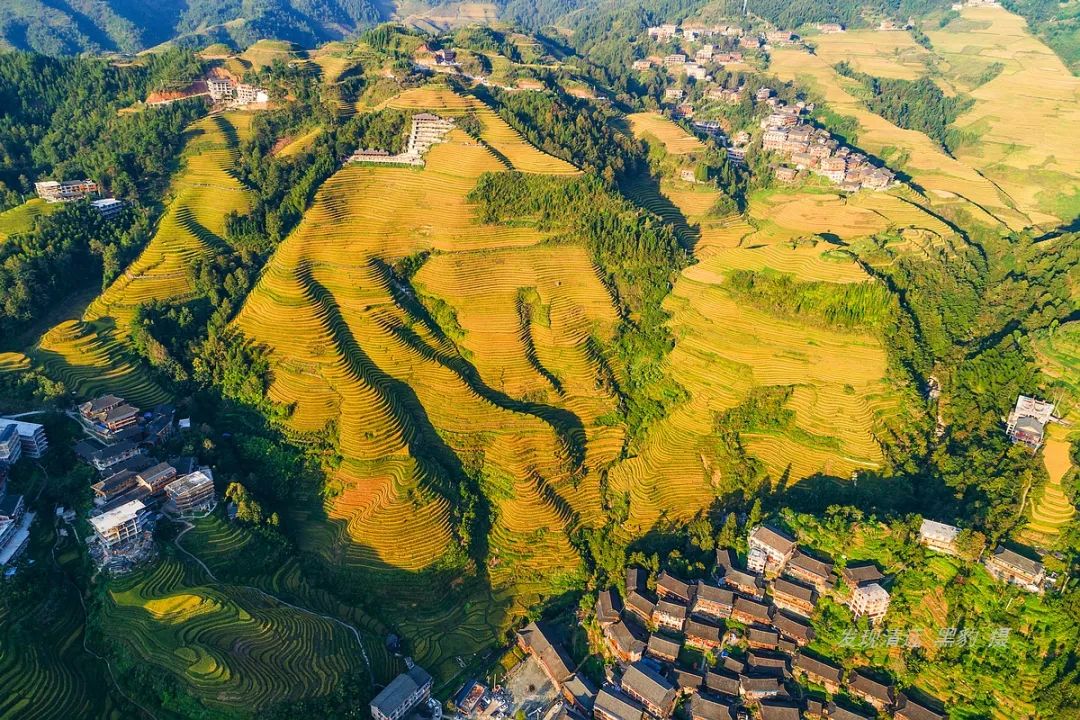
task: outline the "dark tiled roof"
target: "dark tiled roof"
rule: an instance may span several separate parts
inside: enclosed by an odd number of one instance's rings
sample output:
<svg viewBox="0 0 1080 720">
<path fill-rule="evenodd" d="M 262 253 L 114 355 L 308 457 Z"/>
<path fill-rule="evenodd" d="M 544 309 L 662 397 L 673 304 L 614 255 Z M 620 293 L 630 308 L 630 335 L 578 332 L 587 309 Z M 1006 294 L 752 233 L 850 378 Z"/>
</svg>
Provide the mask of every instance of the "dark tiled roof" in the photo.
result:
<svg viewBox="0 0 1080 720">
<path fill-rule="evenodd" d="M 731 605 L 734 600 L 734 594 L 731 590 L 721 588 L 698 581 L 696 596 L 698 600 L 721 604 Z"/>
<path fill-rule="evenodd" d="M 838 705 L 834 702 L 829 703 L 828 717 L 832 720 L 872 720 L 870 716 L 854 712 Z"/>
<path fill-rule="evenodd" d="M 877 582 L 884 578 L 882 574 L 875 565 L 871 564 L 859 564 L 861 565 L 849 566 L 842 570 L 842 575 L 847 582 L 851 584 L 860 585 Z"/>
<path fill-rule="evenodd" d="M 809 642 L 814 636 L 813 628 L 808 624 L 799 621 L 782 612 L 778 612 L 773 615 L 772 622 L 773 626 L 784 636 Z"/>
<path fill-rule="evenodd" d="M 662 594 L 669 594 L 679 598 L 685 601 L 689 601 L 691 594 L 691 588 L 688 583 L 670 574 L 665 570 L 658 576 L 656 581 L 657 591 Z"/>
<path fill-rule="evenodd" d="M 780 680 L 775 677 L 757 677 L 741 675 L 739 679 L 740 685 L 744 693 L 778 692 L 781 688 Z"/>
<path fill-rule="evenodd" d="M 645 589 L 646 579 L 646 575 L 643 569 L 636 567 L 629 567 L 626 571 L 626 589 L 628 593 L 635 590 L 640 591 Z"/>
<path fill-rule="evenodd" d="M 827 581 L 831 574 L 833 569 L 833 565 L 810 556 L 798 549 L 789 562 L 788 566 L 793 567 L 814 575 L 818 576 Z"/>
<path fill-rule="evenodd" d="M 842 669 L 829 664 L 806 655 L 800 654 L 796 659 L 794 663 L 794 667 L 818 678 L 838 684 L 840 684 L 843 674 Z"/>
<path fill-rule="evenodd" d="M 747 663 L 748 671 L 758 674 L 767 674 L 778 673 L 782 676 L 788 675 L 788 657 L 778 654 L 767 654 L 751 651 L 748 655 Z"/>
<path fill-rule="evenodd" d="M 655 613 L 664 613 L 679 618 L 685 618 L 687 614 L 687 607 L 683 605 L 667 600 L 659 600 L 655 607 Z"/>
<path fill-rule="evenodd" d="M 529 649 L 535 654 L 558 681 L 562 681 L 572 673 L 572 663 L 563 650 L 552 643 L 546 627 L 534 621 L 517 633 Z"/>
<path fill-rule="evenodd" d="M 691 699 L 690 704 L 690 716 L 696 720 L 730 720 L 735 717 L 731 706 L 717 699 L 713 699 L 696 693 Z"/>
<path fill-rule="evenodd" d="M 782 578 L 777 578 L 773 584 L 773 593 L 789 596 L 807 602 L 813 603 L 816 599 L 816 594 L 813 588 Z"/>
<path fill-rule="evenodd" d="M 993 552 L 993 559 L 996 561 L 1018 569 L 1032 577 L 1038 576 L 1043 571 L 1043 565 L 1039 562 L 1026 557 L 1018 553 L 999 545 Z"/>
<path fill-rule="evenodd" d="M 898 708 L 894 716 L 903 720 L 944 720 L 946 716 L 921 704 L 912 700 L 905 695 L 901 694 L 897 703 Z"/>
<path fill-rule="evenodd" d="M 782 554 L 787 554 L 793 550 L 796 544 L 794 539 L 786 533 L 764 525 L 755 529 L 751 535 L 752 538 Z"/>
<path fill-rule="evenodd" d="M 733 610 L 742 612 L 763 622 L 769 622 L 771 618 L 770 606 L 747 598 L 737 597 L 733 605 Z"/>
<path fill-rule="evenodd" d="M 637 662 L 628 667 L 621 680 L 621 685 L 624 690 L 630 689 L 638 696 L 657 707 L 666 708 L 670 707 L 675 697 L 675 688 L 669 681 L 643 662 Z"/>
<path fill-rule="evenodd" d="M 847 681 L 851 688 L 877 700 L 887 703 L 892 702 L 892 698 L 891 688 L 887 685 L 877 681 L 861 673 L 857 670 L 853 670 Z"/>
<path fill-rule="evenodd" d="M 719 642 L 723 631 L 718 626 L 691 619 L 686 621 L 684 628 L 684 634 L 688 637 L 698 638 L 712 642 Z"/>
<path fill-rule="evenodd" d="M 593 707 L 597 692 L 588 680 L 576 673 L 567 678 L 563 685 L 563 689 L 573 696 L 578 705 L 589 710 Z"/>
<path fill-rule="evenodd" d="M 690 689 L 695 690 L 701 687 L 704 678 L 701 674 L 679 668 L 674 669 L 674 679 L 678 687 L 682 689 Z"/>
<path fill-rule="evenodd" d="M 716 563 L 718 570 L 726 571 L 737 568 L 736 559 L 734 553 L 729 549 L 716 549 Z"/>
<path fill-rule="evenodd" d="M 716 672 L 708 671 L 705 677 L 705 684 L 707 688 L 713 691 L 733 696 L 737 696 L 739 692 L 739 677 L 725 671 Z"/>
<path fill-rule="evenodd" d="M 604 590 L 599 593 L 596 608 L 596 614 L 599 621 L 604 622 L 615 622 L 619 619 L 621 607 L 621 602 L 615 593 L 610 590 Z"/>
<path fill-rule="evenodd" d="M 617 690 L 605 687 L 598 693 L 594 702 L 594 711 L 602 711 L 609 716 L 625 720 L 640 720 L 643 712 L 643 707 L 638 703 Z"/>
<path fill-rule="evenodd" d="M 605 628 L 605 632 L 608 636 L 622 652 L 630 655 L 643 653 L 645 646 L 645 642 L 642 638 L 638 637 L 638 632 L 632 627 L 623 622 L 617 622 Z"/>
<path fill-rule="evenodd" d="M 643 595 L 636 591 L 632 591 L 627 598 L 627 607 L 634 609 L 646 616 L 650 616 L 655 608 L 655 604 Z"/>
<path fill-rule="evenodd" d="M 742 674 L 745 670 L 745 662 L 733 656 L 727 655 L 729 656 L 724 657 L 721 663 L 724 669 L 728 670 L 736 674 Z"/>
<path fill-rule="evenodd" d="M 737 570 L 732 569 L 725 574 L 723 579 L 724 583 L 730 587 L 740 587 L 755 588 L 757 592 L 760 592 L 761 586 L 761 582 L 759 578 L 752 574 Z"/>
<path fill-rule="evenodd" d="M 754 643 L 765 644 L 775 646 L 779 640 L 779 636 L 777 632 L 770 629 L 751 626 L 747 630 L 747 641 Z"/>
<path fill-rule="evenodd" d="M 658 634 L 653 634 L 649 639 L 647 646 L 649 652 L 655 655 L 677 657 L 681 649 L 681 643 Z"/>
<path fill-rule="evenodd" d="M 784 703 L 774 703 L 762 702 L 760 710 L 760 720 L 800 720 L 800 710 L 796 706 Z"/>
</svg>

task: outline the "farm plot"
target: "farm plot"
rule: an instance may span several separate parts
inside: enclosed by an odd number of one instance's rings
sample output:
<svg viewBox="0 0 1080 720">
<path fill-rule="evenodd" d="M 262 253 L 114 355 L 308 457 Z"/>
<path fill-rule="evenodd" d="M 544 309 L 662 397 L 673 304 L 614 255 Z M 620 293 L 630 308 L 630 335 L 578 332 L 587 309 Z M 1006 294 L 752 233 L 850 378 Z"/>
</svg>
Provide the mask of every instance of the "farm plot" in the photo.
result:
<svg viewBox="0 0 1080 720">
<path fill-rule="evenodd" d="M 507 168 L 489 147 L 456 130 L 429 152 L 423 169 L 349 165 L 325 182 L 298 227 L 276 251 L 237 318 L 236 327 L 269 350 L 273 371 L 271 398 L 294 406 L 287 425 L 300 436 L 334 424 L 344 460 L 332 473 L 330 493 L 321 508 L 300 510 L 291 517 L 302 547 L 336 569 L 368 579 L 389 604 L 408 603 L 401 626 L 417 655 L 447 678 L 457 671 L 453 658 L 477 652 L 520 610 L 510 586 L 547 594 L 578 578 L 568 532 L 599 506 L 597 480 L 587 469 L 582 445 L 604 435 L 591 424 L 609 398 L 589 398 L 584 376 L 591 368 L 585 346 L 594 321 L 610 323 L 614 313 L 589 263 L 571 253 L 569 266 L 556 262 L 535 228 L 478 225 L 466 197 L 482 173 Z M 520 321 L 515 305 L 519 282 L 536 290 L 536 303 L 527 302 L 531 343 L 523 343 L 517 332 L 494 333 L 481 349 L 513 372 L 524 371 L 529 344 L 539 365 L 566 379 L 567 396 L 528 397 L 525 388 L 499 382 L 494 365 L 469 361 L 482 353 L 470 335 L 482 333 L 469 302 L 502 302 L 508 292 L 508 320 Z M 478 483 L 491 503 L 489 578 L 497 597 L 480 588 L 456 591 L 444 576 L 464 562 L 454 510 L 466 472 Z M 393 103 L 452 115 L 474 106 L 489 132 L 498 118 L 485 115 L 475 100 L 440 90 L 406 94 Z M 435 254 L 412 285 L 391 270 L 401 259 L 432 250 Z M 497 150 L 504 158 L 546 157 L 519 139 Z M 492 262 L 501 257 L 522 259 L 520 281 Z M 447 601 L 454 591 L 467 596 Z"/>
<path fill-rule="evenodd" d="M 904 168 L 918 185 L 926 189 L 933 200 L 945 204 L 958 204 L 975 217 L 989 224 L 1003 223 L 1016 229 L 1030 225 L 1033 220 L 1024 213 L 1031 208 L 1023 207 L 1018 211 L 1016 200 L 1009 197 L 990 181 L 981 176 L 974 168 L 947 155 L 926 134 L 900 128 L 868 110 L 847 88 L 853 82 L 838 76 L 829 60 L 797 49 L 779 48 L 773 53 L 770 67 L 782 80 L 796 82 L 802 87 L 816 91 L 835 112 L 855 118 L 859 124 L 858 145 L 862 149 L 878 156 L 899 152 L 906 153 L 907 160 Z"/>
<path fill-rule="evenodd" d="M 705 148 L 701 141 L 658 113 L 650 111 L 631 114 L 627 118 L 635 135 L 639 137 L 653 136 L 662 143 L 671 155 L 684 155 L 703 151 Z"/>
<path fill-rule="evenodd" d="M 897 411 L 898 402 L 886 376 L 885 349 L 870 332 L 843 332 L 783 318 L 735 300 L 724 288 L 724 277 L 734 269 L 781 270 L 807 281 L 842 283 L 869 282 L 868 276 L 849 257 L 837 252 L 835 243 L 862 238 L 894 225 L 881 211 L 832 194 L 810 191 L 754 195 L 748 218 L 710 216 L 717 193 L 664 177 L 651 202 L 682 222 L 699 238 L 694 246 L 699 262 L 685 269 L 665 304 L 676 344 L 666 361 L 667 372 L 687 390 L 690 399 L 649 430 L 633 457 L 613 468 L 608 478 L 612 489 L 630 494 L 630 531 L 649 530 L 662 516 L 685 519 L 710 506 L 713 498 L 731 489 L 715 433 L 714 416 L 741 403 L 756 386 L 792 388 L 787 407 L 795 417 L 789 427 L 769 432 L 745 432 L 742 438 L 749 453 L 762 461 L 774 481 L 784 477 L 793 482 L 817 472 L 844 479 L 854 470 L 877 467 L 882 455 L 873 434 L 883 418 Z M 832 242 L 807 237 L 813 233 L 836 236 Z"/>
<path fill-rule="evenodd" d="M 159 671 L 171 673 L 206 705 L 253 711 L 274 703 L 328 694 L 341 676 L 364 668 L 359 645 L 350 631 L 332 622 L 285 606 L 249 589 L 225 585 L 202 585 L 189 568 L 175 560 L 162 560 L 153 566 L 111 583 L 101 617 L 104 635 Z"/>
<path fill-rule="evenodd" d="M 910 33 L 902 30 L 890 31 L 857 30 L 842 33 L 817 35 L 813 39 L 816 54 L 826 59 L 830 65 L 845 59 L 859 71 L 879 77 L 915 80 L 926 72 L 930 53 L 916 43 Z"/>
<path fill-rule="evenodd" d="M 60 204 L 50 204 L 39 198 L 33 198 L 15 207 L 0 213 L 0 244 L 12 235 L 32 230 L 36 218 L 48 215 L 60 208 Z"/>
<path fill-rule="evenodd" d="M 173 177 L 170 188 L 171 200 L 153 238 L 137 259 L 86 309 L 85 320 L 111 318 L 119 328 L 125 328 L 137 305 L 156 300 L 181 300 L 189 296 L 193 290 L 191 265 L 195 260 L 215 253 L 224 246 L 224 218 L 229 211 L 244 212 L 249 208 L 249 193 L 232 174 L 237 142 L 249 132 L 251 115 L 242 113 L 206 117 L 190 127 L 183 157 L 183 168 Z"/>
<path fill-rule="evenodd" d="M 999 7 L 964 8 L 961 22 L 929 33 L 936 53 L 955 74 L 963 72 L 973 63 L 984 68 L 995 62 L 1005 66 L 999 75 L 969 92 L 976 103 L 954 123 L 955 128 L 975 134 L 977 141 L 960 145 L 956 151 L 957 159 L 977 169 L 1004 188 L 1038 222 L 1070 221 L 1080 213 L 1080 145 L 1074 131 L 1080 124 L 1080 79 L 1071 74 L 1056 54 L 1029 32 L 1024 19 Z"/>
</svg>

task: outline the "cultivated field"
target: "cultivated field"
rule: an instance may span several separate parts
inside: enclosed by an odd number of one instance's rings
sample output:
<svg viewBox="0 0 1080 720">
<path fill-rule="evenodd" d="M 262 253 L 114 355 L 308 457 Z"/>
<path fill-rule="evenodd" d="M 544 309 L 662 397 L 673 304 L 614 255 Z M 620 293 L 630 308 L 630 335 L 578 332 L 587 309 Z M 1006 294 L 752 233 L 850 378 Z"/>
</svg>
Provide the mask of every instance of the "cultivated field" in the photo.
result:
<svg viewBox="0 0 1080 720">
<path fill-rule="evenodd" d="M 816 54 L 824 58 L 831 64 L 845 59 L 858 70 L 875 76 L 913 80 L 925 74 L 930 53 L 916 43 L 909 32 L 901 31 L 850 30 L 842 33 L 816 35 L 812 38 Z"/>
<path fill-rule="evenodd" d="M 274 370 L 271 398 L 295 406 L 288 424 L 300 436 L 335 424 L 344 460 L 331 476 L 331 494 L 322 508 L 295 513 L 303 546 L 343 572 L 357 573 L 394 592 L 387 602 L 410 603 L 397 614 L 419 660 L 446 679 L 461 670 L 452 659 L 476 653 L 510 620 L 506 612 L 559 589 L 579 572 L 567 532 L 600 509 L 597 475 L 585 470 L 616 452 L 620 437 L 594 422 L 614 401 L 599 393 L 589 334 L 610 333 L 615 311 L 587 258 L 572 248 L 547 248 L 544 235 L 527 227 L 479 226 L 467 197 L 482 172 L 505 170 L 508 163 L 524 171 L 575 173 L 576 169 L 531 147 L 478 101 L 436 88 L 407 92 L 390 105 L 458 115 L 472 108 L 484 124 L 482 144 L 457 129 L 428 153 L 425 168 L 349 165 L 325 182 L 299 226 L 277 250 L 235 322 L 247 336 L 269 348 Z M 496 594 L 479 591 L 451 602 L 435 568 L 462 564 L 454 512 L 464 472 L 479 482 L 492 503 L 490 581 Z M 428 250 L 437 253 L 408 285 L 390 271 L 400 259 Z"/>
<path fill-rule="evenodd" d="M 33 198 L 15 207 L 0 213 L 0 244 L 10 236 L 31 230 L 37 217 L 50 214 L 59 208 L 60 204 L 50 204 L 39 198 Z"/>
<path fill-rule="evenodd" d="M 610 471 L 611 487 L 631 493 L 631 531 L 647 531 L 663 513 L 670 518 L 691 516 L 731 486 L 715 453 L 714 415 L 740 403 L 754 386 L 794 386 L 788 407 L 796 413 L 793 427 L 775 434 L 743 434 L 750 453 L 763 461 L 775 481 L 785 476 L 792 482 L 818 472 L 844 479 L 854 470 L 877 467 L 882 455 L 872 434 L 881 418 L 895 411 L 896 401 L 887 381 L 885 350 L 870 333 L 842 332 L 782 318 L 735 301 L 723 287 L 724 275 L 734 269 L 780 270 L 804 280 L 840 283 L 869 282 L 867 275 L 834 243 L 850 241 L 901 223 L 886 216 L 890 208 L 907 211 L 909 206 L 899 198 L 869 202 L 860 194 L 848 200 L 819 190 L 761 193 L 753 197 L 748 220 L 710 215 L 718 191 L 665 177 L 658 190 L 643 180 L 627 189 L 642 204 L 657 212 L 691 238 L 699 262 L 684 271 L 666 305 L 676 343 L 666 368 L 689 392 L 691 399 L 650 430 L 634 457 Z M 646 131 L 639 122 L 634 127 L 669 142 L 681 154 L 691 145 L 682 128 L 653 115 Z M 921 211 L 906 220 L 930 225 L 933 219 Z"/>
<path fill-rule="evenodd" d="M 955 127 L 975 134 L 977 141 L 958 147 L 957 159 L 979 170 L 1000 186 L 1037 220 L 1046 220 L 1041 213 L 1052 215 L 1066 223 L 1080 215 L 1080 143 L 1075 133 L 1080 124 L 1080 78 L 1071 74 L 1056 54 L 1029 32 L 1024 19 L 999 7 L 965 8 L 962 21 L 930 33 L 936 55 L 946 60 L 946 75 L 971 76 L 995 61 L 1006 66 L 996 78 L 969 91 L 976 104 L 955 122 Z"/>
<path fill-rule="evenodd" d="M 832 67 L 833 62 L 822 56 L 791 48 L 778 48 L 773 52 L 770 69 L 783 80 L 791 81 L 818 93 L 837 114 L 854 117 L 859 123 L 858 144 L 860 148 L 879 156 L 894 156 L 903 153 L 907 158 L 902 168 L 917 184 L 926 189 L 935 204 L 960 206 L 977 219 L 993 224 L 1000 222 L 1014 228 L 1020 228 L 1031 224 L 1032 218 L 1015 208 L 1017 201 L 1008 197 L 991 182 L 984 178 L 971 166 L 950 157 L 923 133 L 900 128 L 868 110 L 850 91 L 855 82 L 839 76 Z"/>
<path fill-rule="evenodd" d="M 111 583 L 102 614 L 103 633 L 112 642 L 123 644 L 130 653 L 159 672 L 170 673 L 183 683 L 188 690 L 206 704 L 254 712 L 272 703 L 328 694 L 341 676 L 364 668 L 360 647 L 351 631 L 337 624 L 283 605 L 255 591 L 235 586 L 203 583 L 190 568 L 175 560 L 161 560 L 152 566 Z"/>
<path fill-rule="evenodd" d="M 171 180 L 168 206 L 153 238 L 137 259 L 86 309 L 85 320 L 111 318 L 123 330 L 137 305 L 156 300 L 183 300 L 193 292 L 191 265 L 196 259 L 214 254 L 224 247 L 224 216 L 231 211 L 244 212 L 248 209 L 249 193 L 232 174 L 237 144 L 249 131 L 251 115 L 239 113 L 206 117 L 190 127 L 182 161 L 182 168 Z"/>
<path fill-rule="evenodd" d="M 671 155 L 683 155 L 703 151 L 705 146 L 694 136 L 690 134 L 658 113 L 649 111 L 632 114 L 627 117 L 636 136 L 641 137 L 652 136 L 661 142 Z"/>
</svg>

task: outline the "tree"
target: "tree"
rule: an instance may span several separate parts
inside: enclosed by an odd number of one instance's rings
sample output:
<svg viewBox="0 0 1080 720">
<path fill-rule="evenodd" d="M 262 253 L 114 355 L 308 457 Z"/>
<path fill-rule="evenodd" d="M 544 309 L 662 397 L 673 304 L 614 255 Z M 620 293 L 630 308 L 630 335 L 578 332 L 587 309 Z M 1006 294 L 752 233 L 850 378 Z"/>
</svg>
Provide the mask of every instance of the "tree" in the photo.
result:
<svg viewBox="0 0 1080 720">
<path fill-rule="evenodd" d="M 736 547 L 739 535 L 737 519 L 734 512 L 730 512 L 726 517 L 723 525 L 716 539 L 716 547 L 724 549 L 731 549 Z"/>
<path fill-rule="evenodd" d="M 970 529 L 965 528 L 960 531 L 955 540 L 955 544 L 961 557 L 969 561 L 974 562 L 981 556 L 986 547 L 987 541 L 986 537 L 983 533 Z"/>
<path fill-rule="evenodd" d="M 761 499 L 757 498 L 754 502 L 749 513 L 747 524 L 747 528 L 753 528 L 761 524 L 763 513 Z"/>
<path fill-rule="evenodd" d="M 691 545 L 703 551 L 708 552 L 713 550 L 715 546 L 714 540 L 712 534 L 712 526 L 707 517 L 703 514 L 699 513 L 687 526 L 687 532 Z"/>
</svg>

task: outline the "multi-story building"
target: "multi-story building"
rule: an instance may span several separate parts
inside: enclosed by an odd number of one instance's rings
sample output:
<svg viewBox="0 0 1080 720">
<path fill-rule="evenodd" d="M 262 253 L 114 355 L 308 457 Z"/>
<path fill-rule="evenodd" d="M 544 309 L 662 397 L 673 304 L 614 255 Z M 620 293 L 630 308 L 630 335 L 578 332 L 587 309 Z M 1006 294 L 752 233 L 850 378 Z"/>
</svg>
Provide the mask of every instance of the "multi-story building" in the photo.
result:
<svg viewBox="0 0 1080 720">
<path fill-rule="evenodd" d="M 853 590 L 860 586 L 879 582 L 884 579 L 884 575 L 880 571 L 873 563 L 863 563 L 862 564 L 850 565 L 846 567 L 841 571 L 840 576 L 843 582 L 848 588 Z"/>
<path fill-rule="evenodd" d="M 250 85 L 244 84 L 240 84 L 236 86 L 235 99 L 236 104 L 241 105 L 245 105 L 269 102 L 269 95 L 266 89 Z"/>
<path fill-rule="evenodd" d="M 665 637 L 659 634 L 653 634 L 649 639 L 646 648 L 646 655 L 664 662 L 675 662 L 681 650 L 681 644 L 673 639 Z"/>
<path fill-rule="evenodd" d="M 742 597 L 737 597 L 734 602 L 731 617 L 737 621 L 747 624 L 760 623 L 767 625 L 771 623 L 773 608 L 766 604 Z"/>
<path fill-rule="evenodd" d="M 1054 404 L 1020 394 L 1008 418 L 1006 431 L 1009 438 L 1014 442 L 1023 443 L 1036 451 L 1041 445 L 1045 434 L 1045 426 L 1052 420 L 1055 407 Z"/>
<path fill-rule="evenodd" d="M 420 665 L 414 665 L 410 669 L 394 678 L 370 703 L 370 711 L 374 720 L 399 720 L 404 717 L 415 707 L 429 699 L 433 679 Z"/>
<path fill-rule="evenodd" d="M 18 462 L 22 455 L 22 441 L 15 424 L 8 424 L 6 425 L 0 425 L 0 467 L 10 467 L 14 465 Z"/>
<path fill-rule="evenodd" d="M 234 84 L 230 78 L 211 77 L 206 80 L 209 94 L 214 101 L 220 101 L 233 98 Z"/>
<path fill-rule="evenodd" d="M 1000 545 L 984 560 L 984 566 L 996 579 L 1015 585 L 1032 592 L 1042 592 L 1046 577 L 1043 563 L 1027 558 Z"/>
<path fill-rule="evenodd" d="M 140 536 L 144 528 L 147 515 L 145 505 L 139 500 L 134 500 L 102 514 L 88 519 L 99 541 L 107 548 L 111 549 L 124 544 Z"/>
<path fill-rule="evenodd" d="M 40 459 L 48 449 L 48 439 L 43 425 L 10 418 L 0 418 L 0 426 L 7 424 L 15 426 L 19 434 L 22 446 L 22 455 L 29 458 Z"/>
<path fill-rule="evenodd" d="M 183 517 L 194 515 L 206 512 L 213 508 L 215 502 L 214 483 L 212 475 L 208 467 L 169 482 L 165 487 L 169 510 Z"/>
<path fill-rule="evenodd" d="M 739 675 L 724 669 L 716 671 L 707 670 L 705 674 L 705 686 L 709 691 L 733 697 L 737 697 L 740 692 Z"/>
<path fill-rule="evenodd" d="M 593 713 L 594 720 L 642 720 L 644 709 L 640 703 L 621 692 L 616 688 L 605 687 L 600 690 L 594 702 Z"/>
<path fill-rule="evenodd" d="M 894 691 L 892 687 L 880 682 L 854 669 L 847 679 L 848 689 L 851 694 L 867 702 L 880 712 L 884 711 L 894 703 Z"/>
<path fill-rule="evenodd" d="M 795 580 L 809 584 L 821 592 L 831 585 L 833 581 L 833 564 L 817 559 L 798 549 L 784 567 L 784 575 Z"/>
<path fill-rule="evenodd" d="M 804 677 L 811 683 L 823 686 L 831 694 L 838 692 L 842 683 L 843 675 L 843 669 L 801 653 L 794 661 L 793 668 L 794 675 Z"/>
<path fill-rule="evenodd" d="M 86 462 L 92 465 L 100 472 L 104 472 L 127 460 L 143 454 L 143 450 L 130 441 L 124 440 L 118 443 L 102 447 L 87 441 L 83 441 L 77 444 L 75 450 L 76 454 Z"/>
<path fill-rule="evenodd" d="M 767 627 L 751 625 L 746 629 L 746 638 L 747 644 L 750 648 L 759 649 L 775 650 L 779 646 L 780 637 L 777 631 Z"/>
<path fill-rule="evenodd" d="M 894 716 L 895 720 L 945 720 L 945 714 L 913 700 L 904 694 L 902 692 L 897 699 L 896 708 L 894 712 Z"/>
<path fill-rule="evenodd" d="M 784 690 L 780 680 L 775 677 L 761 677 L 745 675 L 740 675 L 739 681 L 740 685 L 740 695 L 746 699 L 759 701 L 761 700 L 778 696 Z"/>
<path fill-rule="evenodd" d="M 731 569 L 725 573 L 722 580 L 725 585 L 734 590 L 756 598 L 761 598 L 764 594 L 764 584 L 758 576 L 754 575 L 734 569 Z"/>
<path fill-rule="evenodd" d="M 684 625 L 684 634 L 688 645 L 704 649 L 713 649 L 721 647 L 723 643 L 722 628 L 712 624 L 689 618 Z"/>
<path fill-rule="evenodd" d="M 929 549 L 942 553 L 955 556 L 959 553 L 956 544 L 956 540 L 960 532 L 960 528 L 924 518 L 920 527 L 920 542 Z"/>
<path fill-rule="evenodd" d="M 659 626 L 669 628 L 678 632 L 682 631 L 687 615 L 687 606 L 667 600 L 659 600 L 656 604 L 651 618 L 652 622 Z"/>
<path fill-rule="evenodd" d="M 689 604 L 693 598 L 694 586 L 672 575 L 666 571 L 662 571 L 656 579 L 656 590 L 659 595 L 685 604 Z"/>
<path fill-rule="evenodd" d="M 887 591 L 880 585 L 876 583 L 872 583 L 857 587 L 852 593 L 849 603 L 851 609 L 857 619 L 864 616 L 868 617 L 875 623 L 881 620 L 885 615 L 889 607 L 890 597 Z"/>
<path fill-rule="evenodd" d="M 674 685 L 642 661 L 629 666 L 621 679 L 620 686 L 623 691 L 633 699 L 641 703 L 649 714 L 657 718 L 666 718 L 671 714 L 677 695 Z"/>
<path fill-rule="evenodd" d="M 17 557 L 25 548 L 29 540 L 29 528 L 33 518 L 33 513 L 27 513 L 23 495 L 6 494 L 0 487 L 0 567 L 6 565 Z"/>
<path fill-rule="evenodd" d="M 748 569 L 754 572 L 763 573 L 779 572 L 795 552 L 796 546 L 795 540 L 784 533 L 764 525 L 753 529 L 748 538 L 749 552 L 747 562 Z"/>
<path fill-rule="evenodd" d="M 104 219 L 111 219 L 119 214 L 125 206 L 123 202 L 114 198 L 106 198 L 92 201 L 91 205 L 99 214 Z"/>
<path fill-rule="evenodd" d="M 772 599 L 777 608 L 788 610 L 802 616 L 809 617 L 812 613 L 817 601 L 817 594 L 813 587 L 803 585 L 784 578 L 777 578 L 772 585 Z"/>
<path fill-rule="evenodd" d="M 69 181 L 41 181 L 35 183 L 35 190 L 37 195 L 48 203 L 67 202 L 76 201 L 92 195 L 96 195 L 98 191 L 98 185 L 95 181 L 88 179 Z"/>
<path fill-rule="evenodd" d="M 632 625 L 621 621 L 604 626 L 603 630 L 608 648 L 616 658 L 622 662 L 635 662 L 640 660 L 645 649 L 646 643 L 642 632 Z"/>
<path fill-rule="evenodd" d="M 730 616 L 734 602 L 734 594 L 732 590 L 720 588 L 707 584 L 703 581 L 698 581 L 694 602 L 691 609 L 692 614 L 719 620 Z"/>
<path fill-rule="evenodd" d="M 643 623 L 648 623 L 652 621 L 652 617 L 656 606 L 653 602 L 639 592 L 635 590 L 630 592 L 626 599 L 626 604 L 625 609 L 638 618 Z"/>
<path fill-rule="evenodd" d="M 147 489 L 150 494 L 156 494 L 164 492 L 166 486 L 176 478 L 177 472 L 173 466 L 166 462 L 162 462 L 141 471 L 136 475 L 136 481 Z"/>
<path fill-rule="evenodd" d="M 545 625 L 533 622 L 517 632 L 517 643 L 524 651 L 535 656 L 548 677 L 555 686 L 559 687 L 573 672 L 573 664 L 561 646 L 551 641 L 548 629 Z"/>
<path fill-rule="evenodd" d="M 111 395 L 104 395 L 77 406 L 80 414 L 84 420 L 93 425 L 96 430 L 108 433 L 115 433 L 136 423 L 138 419 L 138 409 L 128 404 L 121 398 Z"/>
<path fill-rule="evenodd" d="M 699 694 L 694 694 L 691 698 L 689 712 L 691 720 L 732 720 L 736 717 L 734 708 L 729 704 L 716 699 L 711 699 Z"/>
<path fill-rule="evenodd" d="M 595 612 L 598 623 L 602 626 L 614 623 L 619 621 L 621 616 L 621 603 L 615 593 L 611 590 L 604 590 L 599 592 L 597 602 L 595 606 Z"/>
<path fill-rule="evenodd" d="M 804 646 L 813 640 L 814 636 L 814 632 L 812 627 L 801 619 L 796 619 L 782 612 L 777 612 L 773 618 L 773 625 L 779 633 L 799 646 Z"/>
</svg>

